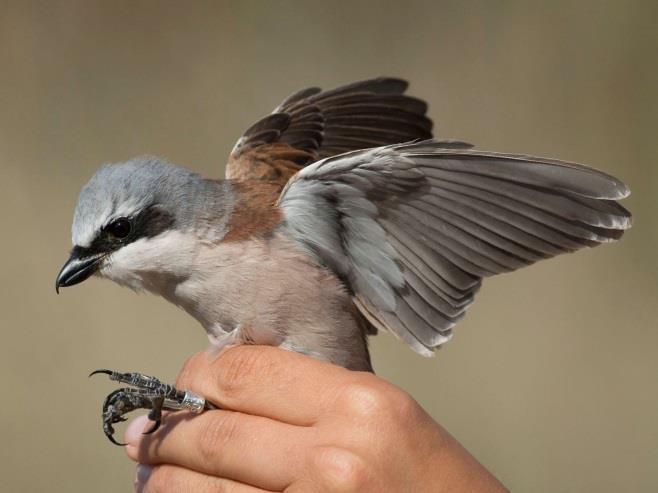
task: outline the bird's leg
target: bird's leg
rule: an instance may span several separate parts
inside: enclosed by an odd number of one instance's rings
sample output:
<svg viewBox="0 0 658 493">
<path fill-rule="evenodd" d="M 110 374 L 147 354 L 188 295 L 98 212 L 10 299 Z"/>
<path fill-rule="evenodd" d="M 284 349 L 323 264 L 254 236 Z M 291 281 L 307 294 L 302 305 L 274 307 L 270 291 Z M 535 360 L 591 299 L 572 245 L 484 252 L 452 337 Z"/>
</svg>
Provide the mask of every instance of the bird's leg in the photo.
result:
<svg viewBox="0 0 658 493">
<path fill-rule="evenodd" d="M 92 372 L 89 376 L 101 373 L 108 375 L 110 379 L 127 384 L 131 386 L 115 390 L 106 397 L 102 409 L 103 431 L 111 442 L 118 445 L 126 445 L 116 441 L 113 436 L 114 432 L 113 424 L 126 421 L 124 415 L 137 409 L 149 409 L 148 419 L 155 423 L 145 434 L 153 433 L 158 429 L 161 423 L 163 410 L 188 410 L 199 413 L 216 407 L 208 403 L 201 397 L 188 391 L 178 390 L 174 386 L 161 382 L 157 378 L 137 373 L 123 373 L 102 369 Z"/>
</svg>

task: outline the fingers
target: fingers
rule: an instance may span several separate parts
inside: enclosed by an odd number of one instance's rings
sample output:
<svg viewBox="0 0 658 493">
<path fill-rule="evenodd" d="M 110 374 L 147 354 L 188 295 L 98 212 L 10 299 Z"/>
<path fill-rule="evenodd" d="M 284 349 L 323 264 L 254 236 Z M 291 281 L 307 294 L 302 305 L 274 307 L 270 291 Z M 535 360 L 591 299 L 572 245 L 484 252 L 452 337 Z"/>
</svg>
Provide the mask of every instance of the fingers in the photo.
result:
<svg viewBox="0 0 658 493">
<path fill-rule="evenodd" d="M 200 394 L 220 407 L 258 415 L 297 425 L 312 425 L 332 403 L 343 385 L 354 378 L 354 373 L 340 367 L 316 360 L 307 356 L 273 347 L 244 345 L 229 348 L 216 357 L 205 352 L 198 353 L 187 361 L 179 376 L 177 383 L 178 388 L 191 390 Z"/>
<path fill-rule="evenodd" d="M 304 463 L 303 451 L 310 441 L 312 428 L 297 427 L 265 418 L 224 410 L 213 410 L 197 415 L 186 413 L 172 413 L 167 416 L 161 429 L 153 435 L 142 435 L 143 430 L 148 426 L 144 416 L 134 420 L 126 431 L 127 453 L 133 460 L 146 464 L 175 464 L 204 474 L 221 477 L 267 489 L 281 491 L 301 474 L 300 466 Z"/>
<path fill-rule="evenodd" d="M 166 492 L 187 493 L 267 493 L 268 491 L 230 480 L 207 475 L 176 466 L 170 465 L 153 466 L 139 465 L 135 489 L 137 493 L 162 493 Z"/>
</svg>

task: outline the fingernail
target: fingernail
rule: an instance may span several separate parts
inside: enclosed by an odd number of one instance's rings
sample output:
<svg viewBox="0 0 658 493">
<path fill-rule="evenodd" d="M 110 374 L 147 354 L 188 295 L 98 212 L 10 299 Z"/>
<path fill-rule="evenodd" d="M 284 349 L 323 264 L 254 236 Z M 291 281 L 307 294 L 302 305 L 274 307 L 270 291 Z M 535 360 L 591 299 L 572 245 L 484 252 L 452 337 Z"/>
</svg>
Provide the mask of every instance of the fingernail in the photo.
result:
<svg viewBox="0 0 658 493">
<path fill-rule="evenodd" d="M 153 467 L 148 465 L 143 464 L 139 464 L 136 471 L 135 490 L 138 493 L 140 493 L 148 480 L 153 470 Z"/>
<path fill-rule="evenodd" d="M 126 429 L 124 436 L 124 439 L 127 444 L 134 445 L 138 443 L 141 439 L 144 430 L 148 421 L 147 415 L 143 415 L 138 417 L 131 421 Z"/>
</svg>

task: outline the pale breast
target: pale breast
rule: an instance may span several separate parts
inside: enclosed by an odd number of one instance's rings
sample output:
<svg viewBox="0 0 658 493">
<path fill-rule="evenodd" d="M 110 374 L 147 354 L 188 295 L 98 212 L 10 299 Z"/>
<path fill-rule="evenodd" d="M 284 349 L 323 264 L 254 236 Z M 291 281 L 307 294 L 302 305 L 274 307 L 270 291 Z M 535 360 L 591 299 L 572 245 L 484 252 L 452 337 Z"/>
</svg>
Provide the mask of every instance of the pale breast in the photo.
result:
<svg viewBox="0 0 658 493">
<path fill-rule="evenodd" d="M 370 369 L 365 338 L 349 294 L 340 281 L 328 270 L 320 266 L 282 230 L 268 238 L 261 238 L 203 246 L 196 257 L 193 274 L 175 288 L 172 301 L 182 307 L 198 320 L 217 343 L 248 342 L 277 345 L 355 369 Z"/>
</svg>

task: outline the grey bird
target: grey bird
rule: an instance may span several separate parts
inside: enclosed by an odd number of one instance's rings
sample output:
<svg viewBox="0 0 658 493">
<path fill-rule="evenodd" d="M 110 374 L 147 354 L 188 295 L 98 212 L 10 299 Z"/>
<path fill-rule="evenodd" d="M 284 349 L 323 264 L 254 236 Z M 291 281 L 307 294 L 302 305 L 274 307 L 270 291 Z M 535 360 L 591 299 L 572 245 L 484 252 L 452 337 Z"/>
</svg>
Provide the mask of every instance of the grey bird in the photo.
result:
<svg viewBox="0 0 658 493">
<path fill-rule="evenodd" d="M 408 83 L 396 78 L 376 78 L 325 91 L 313 87 L 296 93 L 246 131 L 230 153 L 225 180 L 208 179 L 158 158 L 144 157 L 102 167 L 81 190 L 72 226 L 73 252 L 57 277 L 56 288 L 74 285 L 96 274 L 133 289 L 153 292 L 184 309 L 202 324 L 213 345 L 268 344 L 303 353 L 355 370 L 372 371 L 366 338 L 381 329 L 393 334 L 426 357 L 451 338 L 455 324 L 463 317 L 485 277 L 514 270 L 546 258 L 619 239 L 631 223 L 631 214 L 615 201 L 630 195 L 627 186 L 612 176 L 581 165 L 551 159 L 481 151 L 464 142 L 433 139 L 425 102 L 404 94 Z M 119 422 L 116 399 L 105 406 L 109 422 Z M 135 384 L 134 374 L 109 373 L 117 380 Z M 145 404 L 121 397 L 125 409 Z"/>
</svg>

